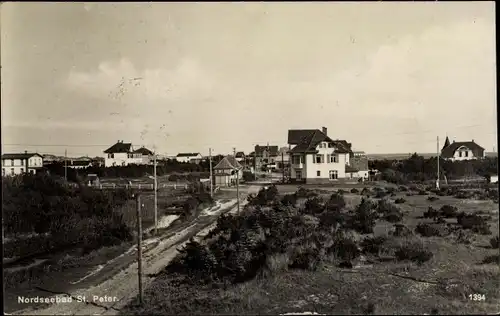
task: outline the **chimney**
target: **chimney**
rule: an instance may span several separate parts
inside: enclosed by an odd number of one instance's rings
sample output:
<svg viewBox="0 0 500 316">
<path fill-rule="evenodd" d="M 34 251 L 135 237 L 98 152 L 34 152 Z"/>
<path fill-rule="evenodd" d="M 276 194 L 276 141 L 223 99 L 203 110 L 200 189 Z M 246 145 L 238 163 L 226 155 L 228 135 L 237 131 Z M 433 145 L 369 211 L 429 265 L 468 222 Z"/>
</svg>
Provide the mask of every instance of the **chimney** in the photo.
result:
<svg viewBox="0 0 500 316">
<path fill-rule="evenodd" d="M 325 134 L 327 137 L 327 128 L 326 127 L 322 127 L 322 131 L 324 135 Z"/>
<path fill-rule="evenodd" d="M 25 150 L 25 154 L 27 154 L 27 150 Z"/>
<path fill-rule="evenodd" d="M 474 142 L 474 139 L 472 139 L 472 142 Z"/>
<path fill-rule="evenodd" d="M 455 140 L 453 140 L 453 143 L 455 143 Z"/>
</svg>

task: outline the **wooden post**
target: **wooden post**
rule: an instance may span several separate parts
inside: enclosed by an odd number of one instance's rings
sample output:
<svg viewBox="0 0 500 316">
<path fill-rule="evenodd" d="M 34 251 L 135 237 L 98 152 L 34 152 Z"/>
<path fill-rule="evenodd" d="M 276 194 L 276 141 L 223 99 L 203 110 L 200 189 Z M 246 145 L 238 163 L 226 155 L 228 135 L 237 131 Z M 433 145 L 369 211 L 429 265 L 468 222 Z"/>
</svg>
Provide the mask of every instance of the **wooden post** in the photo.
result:
<svg viewBox="0 0 500 316">
<path fill-rule="evenodd" d="M 158 230 L 158 222 L 157 213 L 158 215 L 157 206 L 158 202 L 157 201 L 157 165 L 156 152 L 155 150 L 154 157 L 154 182 L 153 186 L 154 194 L 154 219 L 155 223 L 154 230 L 154 235 L 157 236 Z"/>
<path fill-rule="evenodd" d="M 282 170 L 282 182 L 285 183 L 285 171 L 284 156 L 284 152 L 281 153 L 282 162 L 282 166 L 281 164 Z"/>
<path fill-rule="evenodd" d="M 136 198 L 137 226 L 138 240 L 137 244 L 138 264 L 138 275 L 139 305 L 142 306 L 143 304 L 143 300 L 142 277 L 142 225 L 141 206 L 140 195 L 138 194 L 137 193 Z"/>
<path fill-rule="evenodd" d="M 210 194 L 213 199 L 213 182 L 212 159 L 212 150 L 213 149 L 209 148 L 209 160 L 210 178 Z"/>
<path fill-rule="evenodd" d="M 239 215 L 240 213 L 240 204 L 239 187 L 239 170 L 240 169 L 236 168 L 236 183 L 237 201 L 237 209 Z M 236 160 L 236 148 L 233 148 L 234 156 Z"/>
</svg>

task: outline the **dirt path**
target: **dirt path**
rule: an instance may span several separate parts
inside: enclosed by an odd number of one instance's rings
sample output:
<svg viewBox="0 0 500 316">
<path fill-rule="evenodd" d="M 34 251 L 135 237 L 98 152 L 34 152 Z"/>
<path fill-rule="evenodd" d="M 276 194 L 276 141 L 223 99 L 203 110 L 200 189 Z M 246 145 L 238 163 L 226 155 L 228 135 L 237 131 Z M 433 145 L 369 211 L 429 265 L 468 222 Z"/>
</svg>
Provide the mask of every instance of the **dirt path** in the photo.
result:
<svg viewBox="0 0 500 316">
<path fill-rule="evenodd" d="M 47 308 L 39 309 L 28 308 L 12 314 L 17 315 L 114 315 L 119 314 L 121 308 L 126 305 L 138 295 L 138 288 L 137 263 L 135 261 L 125 269 L 112 277 L 97 285 L 86 288 L 87 289 L 76 290 L 71 293 L 52 293 L 55 301 L 57 297 L 59 301 L 50 304 Z M 191 238 L 199 234 L 206 234 L 210 227 L 216 220 L 220 213 L 200 219 L 190 226 L 177 233 L 169 238 L 159 241 L 157 245 L 143 255 L 143 289 L 146 289 L 154 279 L 154 275 L 160 271 L 174 258 L 177 253 L 177 249 L 185 243 Z M 248 193 L 256 193 L 261 187 L 257 185 L 250 186 L 242 186 L 242 191 Z M 233 213 L 237 207 L 232 207 L 229 211 Z M 241 201 L 241 207 L 246 203 L 246 199 Z"/>
</svg>

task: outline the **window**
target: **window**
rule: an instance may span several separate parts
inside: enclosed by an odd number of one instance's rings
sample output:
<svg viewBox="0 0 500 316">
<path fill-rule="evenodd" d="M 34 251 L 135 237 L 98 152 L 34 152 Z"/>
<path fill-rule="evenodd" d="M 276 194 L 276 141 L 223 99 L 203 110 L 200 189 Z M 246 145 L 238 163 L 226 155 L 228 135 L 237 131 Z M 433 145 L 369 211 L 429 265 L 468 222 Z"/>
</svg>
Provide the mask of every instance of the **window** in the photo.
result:
<svg viewBox="0 0 500 316">
<path fill-rule="evenodd" d="M 463 152 L 465 153 L 465 157 L 468 157 L 468 151 Z"/>
<path fill-rule="evenodd" d="M 330 180 L 334 180 L 338 179 L 338 171 L 336 170 L 330 170 L 329 173 L 329 178 Z"/>
<path fill-rule="evenodd" d="M 292 157 L 293 161 L 293 164 L 298 164 L 303 163 L 302 160 L 302 156 L 294 156 Z"/>
<path fill-rule="evenodd" d="M 334 144 L 332 143 L 328 143 L 328 148 L 333 148 L 334 146 Z"/>
<path fill-rule="evenodd" d="M 114 158 L 114 154 L 113 153 L 109 153 L 111 154 L 108 154 L 108 158 Z"/>
<path fill-rule="evenodd" d="M 295 171 L 296 173 L 296 178 L 297 180 L 301 180 L 302 178 L 302 174 L 301 170 L 297 170 Z"/>
<path fill-rule="evenodd" d="M 34 170 L 30 170 L 29 172 L 30 174 L 34 174 Z"/>
<path fill-rule="evenodd" d="M 11 175 L 14 176 L 15 174 L 15 169 L 13 168 L 11 168 Z"/>
<path fill-rule="evenodd" d="M 24 168 L 20 168 L 20 172 L 23 173 L 24 173 Z"/>
<path fill-rule="evenodd" d="M 5 160 L 2 160 L 2 166 L 5 166 L 6 164 Z"/>
<path fill-rule="evenodd" d="M 15 160 L 11 159 L 11 166 L 12 166 L 16 165 L 14 163 L 14 161 Z"/>
<path fill-rule="evenodd" d="M 2 176 L 5 176 L 5 172 L 6 174 L 5 168 L 2 168 Z"/>
<path fill-rule="evenodd" d="M 333 163 L 337 163 L 338 161 L 338 155 L 334 154 L 333 153 L 330 157 L 330 162 Z"/>
<path fill-rule="evenodd" d="M 324 163 L 324 155 L 315 155 L 314 158 L 313 162 L 314 161 L 316 163 Z"/>
<path fill-rule="evenodd" d="M 459 157 L 462 157 L 462 151 L 459 151 Z"/>
<path fill-rule="evenodd" d="M 320 177 L 321 176 L 321 172 L 319 171 L 317 171 L 317 177 Z"/>
</svg>

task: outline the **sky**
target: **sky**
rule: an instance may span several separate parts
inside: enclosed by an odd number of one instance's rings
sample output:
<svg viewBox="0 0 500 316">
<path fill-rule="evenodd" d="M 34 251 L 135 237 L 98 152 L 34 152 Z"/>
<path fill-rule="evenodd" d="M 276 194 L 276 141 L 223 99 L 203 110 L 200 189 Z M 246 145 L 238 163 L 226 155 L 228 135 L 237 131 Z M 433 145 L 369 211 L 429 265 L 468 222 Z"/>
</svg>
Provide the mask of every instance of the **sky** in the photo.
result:
<svg viewBox="0 0 500 316">
<path fill-rule="evenodd" d="M 319 2 L 119 3 L 3 2 L 0 8 L 1 44 L 1 67 L 2 152 L 34 151 L 62 155 L 66 150 L 69 156 L 99 155 L 118 140 L 153 149 L 162 154 L 173 155 L 179 152 L 226 153 L 236 150 L 250 152 L 255 144 L 286 146 L 288 129 L 312 129 L 326 127 L 332 139 L 345 139 L 353 144 L 354 149 L 372 153 L 435 152 L 438 135 L 442 144 L 446 136 L 457 141 L 473 140 L 490 152 L 497 143 L 495 23 L 494 2 Z"/>
</svg>

